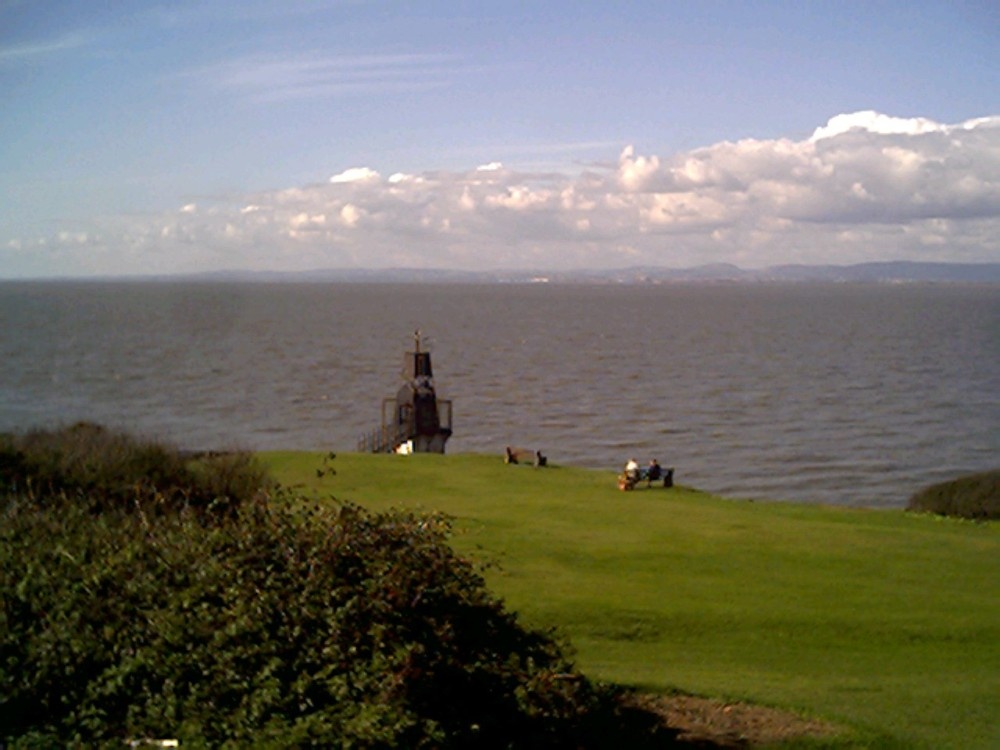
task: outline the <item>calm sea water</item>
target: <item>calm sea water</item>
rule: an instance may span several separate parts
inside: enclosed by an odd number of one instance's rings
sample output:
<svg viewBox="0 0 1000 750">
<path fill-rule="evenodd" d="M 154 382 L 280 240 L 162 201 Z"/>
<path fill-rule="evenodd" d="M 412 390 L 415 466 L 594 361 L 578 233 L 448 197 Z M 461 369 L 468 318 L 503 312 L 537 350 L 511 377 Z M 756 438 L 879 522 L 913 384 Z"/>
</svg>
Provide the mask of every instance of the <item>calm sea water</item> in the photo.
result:
<svg viewBox="0 0 1000 750">
<path fill-rule="evenodd" d="M 913 492 L 930 483 L 1000 464 L 1000 288 L 972 286 L 738 286 L 372 285 L 131 282 L 127 283 L 0 283 L 0 431 L 60 425 L 86 419 L 131 430 L 193 449 L 227 448 L 353 450 L 359 434 L 378 425 L 382 398 L 396 393 L 404 354 L 417 327 L 429 338 L 439 396 L 454 400 L 454 433 L 447 450 L 501 453 L 505 444 L 541 449 L 553 463 L 616 470 L 631 456 L 675 467 L 678 482 L 729 495 L 899 508 Z"/>
</svg>

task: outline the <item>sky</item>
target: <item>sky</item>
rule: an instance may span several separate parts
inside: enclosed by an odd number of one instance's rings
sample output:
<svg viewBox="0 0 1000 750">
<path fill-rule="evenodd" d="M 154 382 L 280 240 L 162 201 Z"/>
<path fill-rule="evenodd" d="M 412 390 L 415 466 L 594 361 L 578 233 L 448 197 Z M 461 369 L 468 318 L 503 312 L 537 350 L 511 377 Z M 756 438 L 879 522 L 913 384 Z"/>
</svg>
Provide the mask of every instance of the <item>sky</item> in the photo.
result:
<svg viewBox="0 0 1000 750">
<path fill-rule="evenodd" d="M 755 1 L 517 2 L 378 2 L 365 0 L 111 1 L 0 0 L 0 278 L 78 277 L 239 270 L 299 271 L 348 268 L 595 269 L 732 263 L 748 269 L 788 263 L 849 264 L 873 261 L 1000 262 L 1000 7 L 994 2 L 801 2 Z"/>
</svg>

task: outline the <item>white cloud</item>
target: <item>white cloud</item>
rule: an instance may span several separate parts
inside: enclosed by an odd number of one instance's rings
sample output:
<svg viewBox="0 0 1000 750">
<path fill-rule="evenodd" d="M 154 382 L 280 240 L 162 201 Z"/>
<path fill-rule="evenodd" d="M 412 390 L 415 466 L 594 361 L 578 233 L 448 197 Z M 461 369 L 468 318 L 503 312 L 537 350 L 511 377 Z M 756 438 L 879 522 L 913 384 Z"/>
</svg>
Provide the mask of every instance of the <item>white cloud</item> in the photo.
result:
<svg viewBox="0 0 1000 750">
<path fill-rule="evenodd" d="M 423 181 L 421 177 L 409 174 L 396 172 L 387 179 L 390 184 L 396 184 L 408 182 Z"/>
<path fill-rule="evenodd" d="M 28 237 L 7 241 L 8 253 L 82 252 L 84 245 L 108 266 L 99 272 L 135 272 L 218 268 L 296 268 L 404 265 L 422 267 L 611 267 L 636 264 L 683 266 L 722 261 L 752 267 L 788 262 L 843 263 L 904 258 L 919 260 L 1000 261 L 1000 116 L 947 125 L 920 118 L 903 119 L 865 112 L 835 117 L 806 140 L 781 139 L 728 141 L 677 154 L 641 154 L 633 146 L 622 147 L 617 162 L 583 171 L 530 173 L 504 168 L 496 162 L 466 171 L 430 171 L 419 175 L 396 173 L 386 180 L 370 167 L 353 167 L 333 176 L 328 183 L 242 196 L 231 204 L 188 205 L 173 213 L 151 218 L 132 217 L 66 230 L 43 244 Z"/>
<path fill-rule="evenodd" d="M 636 156 L 634 147 L 630 145 L 623 150 L 619 159 L 619 181 L 626 190 L 640 190 L 644 188 L 651 177 L 656 175 L 660 169 L 660 162 L 657 156 L 648 157 Z"/>
<path fill-rule="evenodd" d="M 88 233 L 81 231 L 74 232 L 65 230 L 58 233 L 56 239 L 63 244 L 73 244 L 82 245 L 88 243 Z"/>
<path fill-rule="evenodd" d="M 329 178 L 329 182 L 335 184 L 361 182 L 373 180 L 377 180 L 381 177 L 378 172 L 367 167 L 350 168 Z"/>
<path fill-rule="evenodd" d="M 855 130 L 862 130 L 870 133 L 914 135 L 931 132 L 941 132 L 945 130 L 945 126 L 926 118 L 898 118 L 868 110 L 835 116 L 828 121 L 827 125 L 816 129 L 811 139 L 813 141 L 830 138 Z"/>
<path fill-rule="evenodd" d="M 344 226 L 351 227 L 355 227 L 361 219 L 364 212 L 355 205 L 349 203 L 344 205 L 340 212 L 340 219 Z"/>
<path fill-rule="evenodd" d="M 543 190 L 534 190 L 526 186 L 520 185 L 508 187 L 505 192 L 487 197 L 486 204 L 490 206 L 506 208 L 515 211 L 520 211 L 545 207 L 552 201 L 553 195 L 551 191 Z"/>
<path fill-rule="evenodd" d="M 986 127 L 1000 127 L 1000 116 L 996 116 L 977 118 L 954 125 L 942 124 L 927 118 L 899 118 L 868 110 L 838 115 L 829 120 L 826 126 L 819 127 L 814 131 L 811 142 L 859 130 L 871 133 L 886 135 L 920 135 L 930 133 L 950 133 L 957 130 L 967 130 Z"/>
<path fill-rule="evenodd" d="M 299 230 L 321 230 L 326 224 L 326 214 L 318 214 L 310 215 L 304 211 L 290 218 L 289 224 L 292 229 Z"/>
</svg>

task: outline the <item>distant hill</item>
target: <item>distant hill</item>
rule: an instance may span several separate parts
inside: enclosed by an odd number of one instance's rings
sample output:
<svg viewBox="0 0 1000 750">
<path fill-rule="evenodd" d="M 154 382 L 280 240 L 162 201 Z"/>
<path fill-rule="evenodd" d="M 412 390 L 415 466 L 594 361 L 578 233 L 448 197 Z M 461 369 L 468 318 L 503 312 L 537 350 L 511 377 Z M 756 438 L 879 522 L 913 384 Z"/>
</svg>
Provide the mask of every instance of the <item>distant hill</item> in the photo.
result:
<svg viewBox="0 0 1000 750">
<path fill-rule="evenodd" d="M 749 270 L 730 264 L 712 264 L 680 269 L 649 266 L 610 270 L 568 270 L 470 271 L 439 269 L 396 268 L 388 269 L 320 269 L 302 272 L 268 272 L 234 271 L 194 275 L 186 278 L 225 281 L 297 281 L 376 283 L 615 283 L 619 284 L 722 283 L 803 283 L 814 282 L 837 283 L 1000 283 L 1000 263 L 979 263 L 973 264 L 897 261 L 842 265 L 781 265 Z"/>
<path fill-rule="evenodd" d="M 713 264 L 683 269 L 639 268 L 603 273 L 606 278 L 622 281 L 642 281 L 655 283 L 688 282 L 741 282 L 746 283 L 787 282 L 820 282 L 919 283 L 1000 283 L 1000 263 L 972 264 L 942 263 L 926 263 L 906 261 L 845 265 L 779 265 L 760 269 L 746 270 L 730 264 Z"/>
<path fill-rule="evenodd" d="M 1000 263 L 974 264 L 940 263 L 926 263 L 907 261 L 877 262 L 843 266 L 827 265 L 823 266 L 789 265 L 776 266 L 757 272 L 757 276 L 779 280 L 798 281 L 853 281 L 884 282 L 964 282 L 995 283 L 1000 282 Z"/>
<path fill-rule="evenodd" d="M 638 266 L 614 269 L 569 269 L 470 270 L 430 268 L 335 268 L 288 271 L 227 270 L 184 274 L 152 274 L 146 275 L 36 278 L 35 281 L 167 281 L 277 283 L 490 283 L 657 284 L 865 283 L 897 284 L 918 283 L 1000 284 L 1000 263 L 946 263 L 893 261 L 843 265 L 814 265 L 786 264 L 757 269 L 744 269 L 732 264 L 719 263 L 683 268 L 671 268 L 659 266 Z M 17 280 L 0 278 L 0 283 Z"/>
</svg>

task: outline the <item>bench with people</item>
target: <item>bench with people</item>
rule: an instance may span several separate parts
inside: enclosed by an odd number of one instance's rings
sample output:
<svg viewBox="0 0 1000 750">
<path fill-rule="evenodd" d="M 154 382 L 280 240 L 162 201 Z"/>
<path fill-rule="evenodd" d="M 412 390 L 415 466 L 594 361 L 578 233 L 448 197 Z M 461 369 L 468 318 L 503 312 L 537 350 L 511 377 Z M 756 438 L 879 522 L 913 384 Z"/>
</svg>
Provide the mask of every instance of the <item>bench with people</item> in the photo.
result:
<svg viewBox="0 0 1000 750">
<path fill-rule="evenodd" d="M 656 459 L 652 459 L 647 467 L 641 468 L 633 457 L 628 462 L 618 479 L 618 487 L 622 490 L 634 490 L 640 483 L 645 482 L 648 489 L 655 482 L 662 481 L 662 486 L 666 488 L 673 486 L 674 468 L 663 469 Z"/>
</svg>

